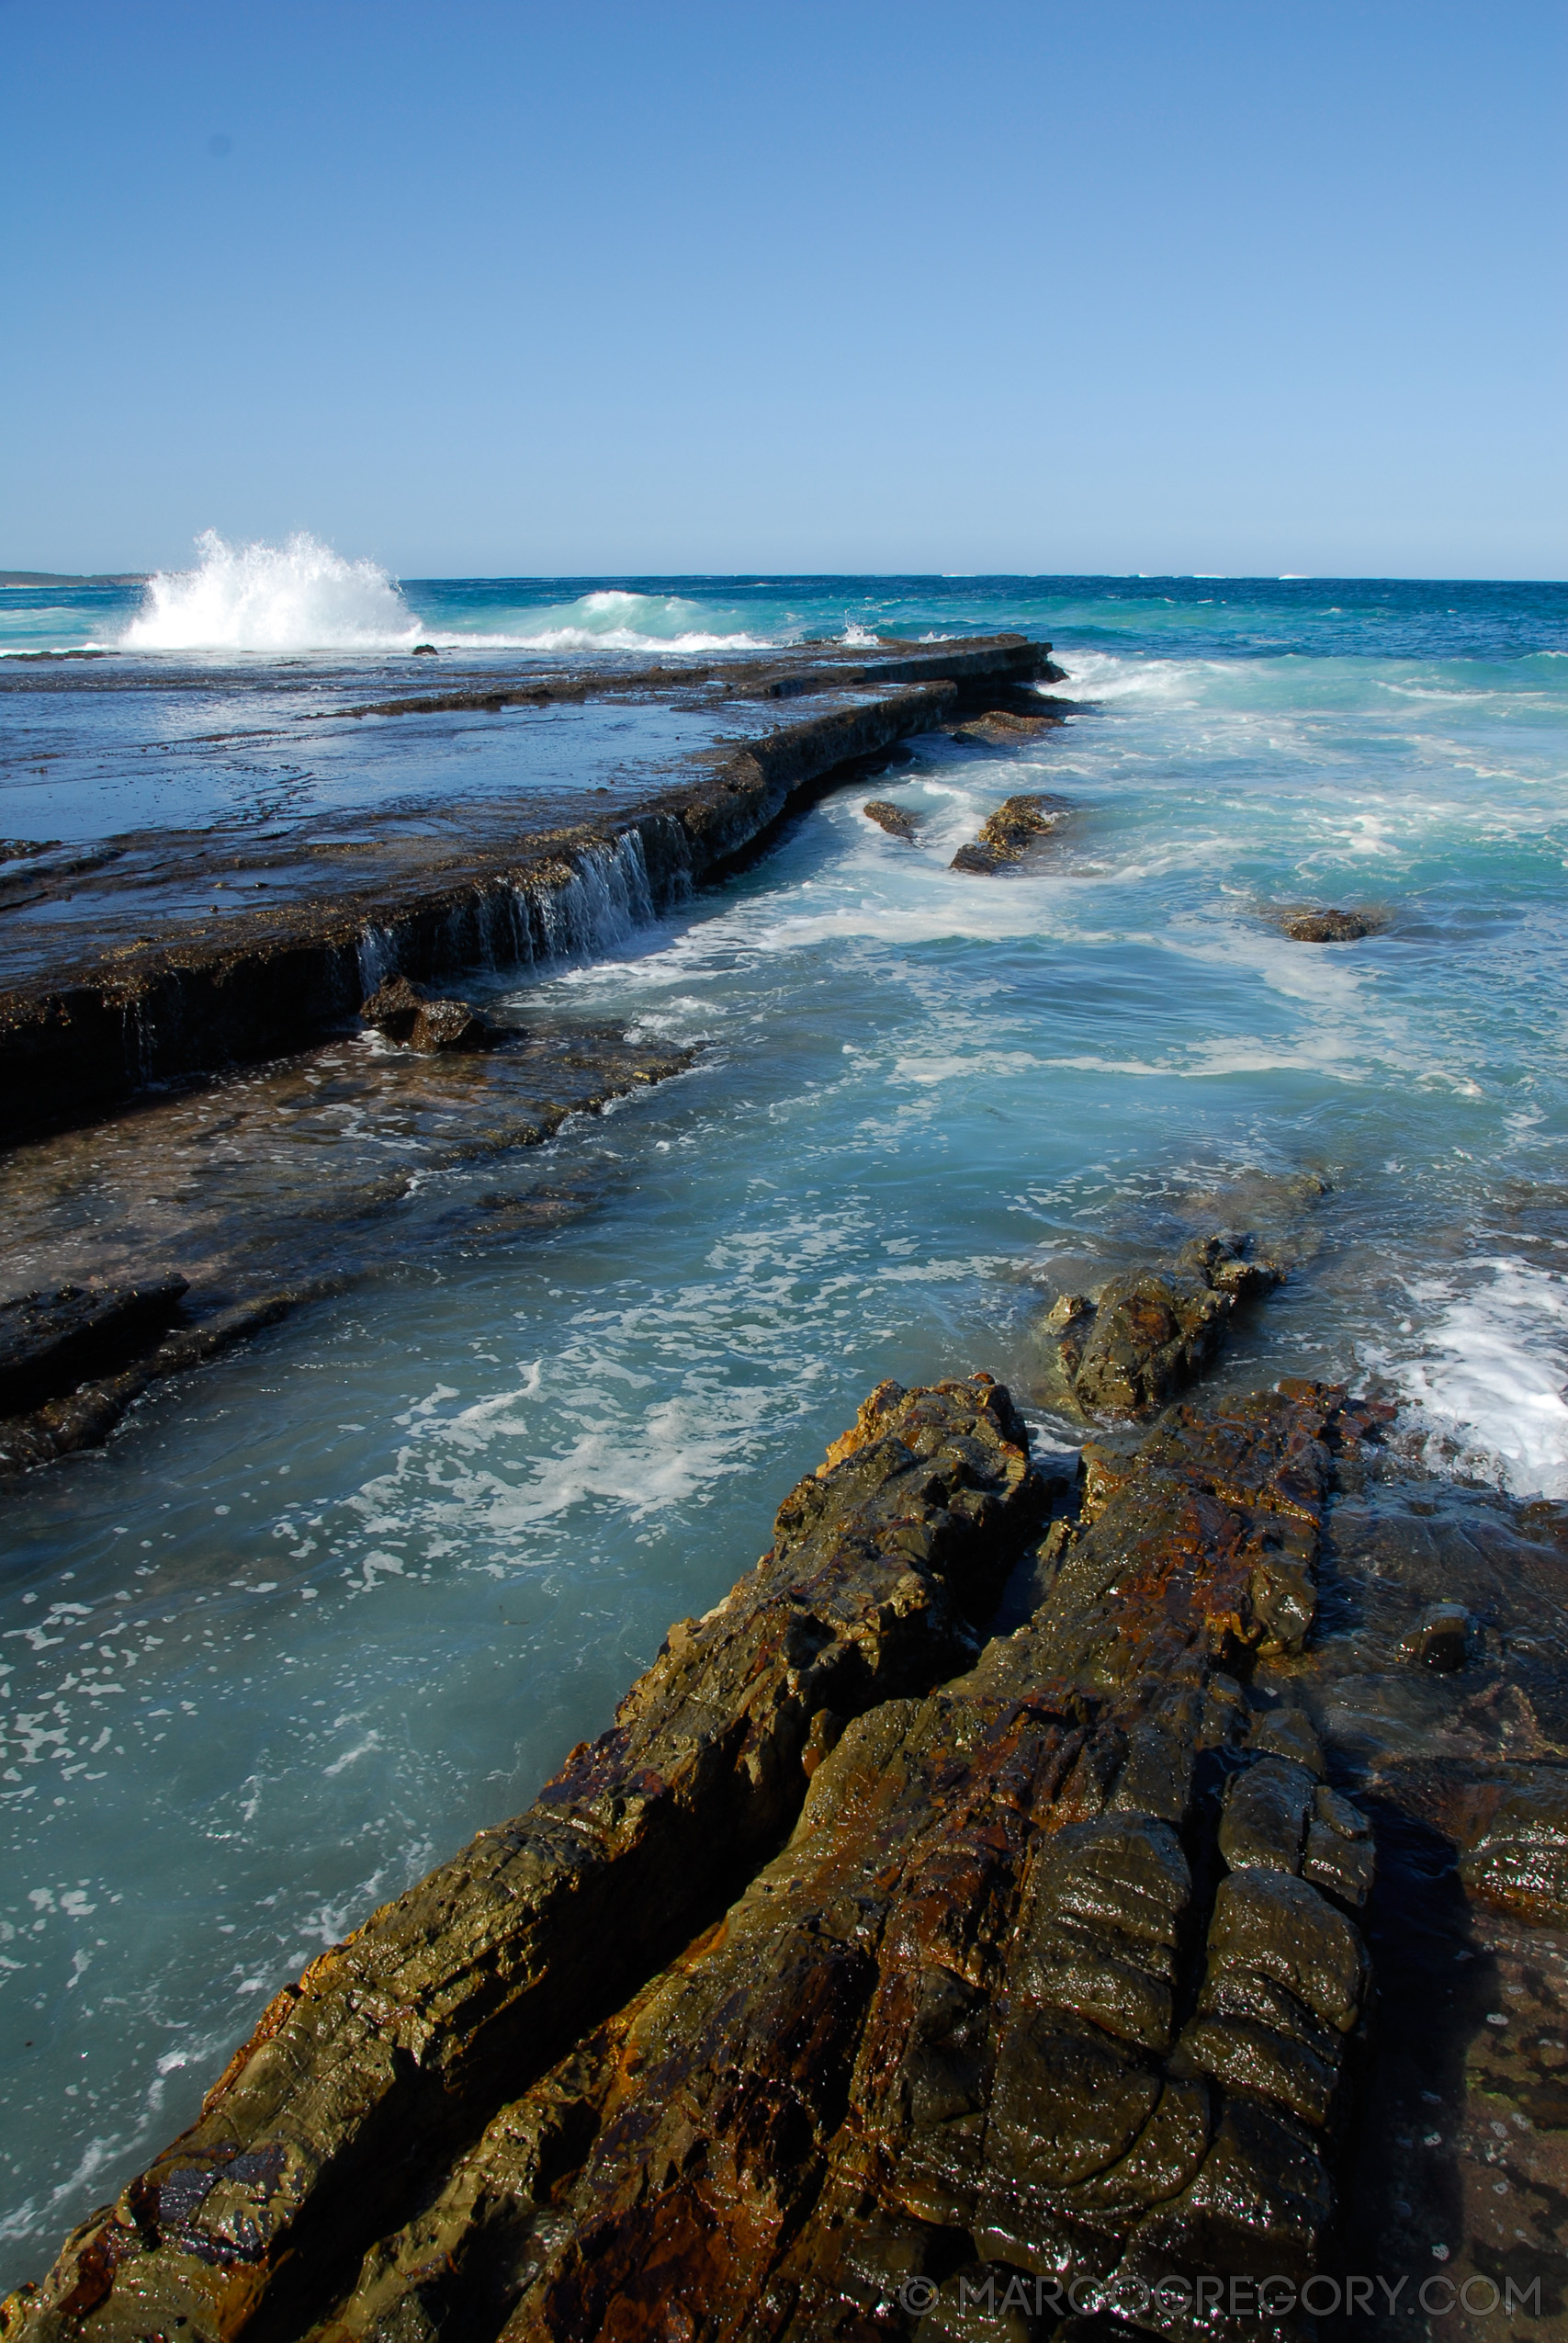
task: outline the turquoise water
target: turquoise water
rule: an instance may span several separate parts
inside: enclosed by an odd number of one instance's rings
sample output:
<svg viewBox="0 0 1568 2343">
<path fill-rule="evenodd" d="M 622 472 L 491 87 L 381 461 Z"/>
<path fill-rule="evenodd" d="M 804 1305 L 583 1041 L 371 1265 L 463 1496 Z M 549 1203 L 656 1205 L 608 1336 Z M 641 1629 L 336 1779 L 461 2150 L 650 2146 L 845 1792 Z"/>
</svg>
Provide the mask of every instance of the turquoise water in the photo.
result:
<svg viewBox="0 0 1568 2343">
<path fill-rule="evenodd" d="M 517 1173 L 558 1177 L 593 1199 L 581 1219 L 499 1252 L 420 1243 L 432 1197 L 411 1201 L 405 1264 L 142 1405 L 103 1454 L 32 1480 L 6 1502 L 0 1967 L 5 2000 L 0 2221 L 6 2274 L 23 2275 L 179 2124 L 278 1982 L 478 1827 L 519 1808 L 574 1740 L 599 1728 L 671 1620 L 708 1605 L 764 1547 L 775 1502 L 882 1375 L 912 1381 L 983 1363 L 1031 1391 L 1049 1297 L 1218 1222 L 1263 1227 L 1290 1251 L 1292 1282 L 1244 1330 L 1225 1372 L 1348 1374 L 1404 1399 L 1401 1437 L 1454 1470 L 1568 1495 L 1568 1088 L 1562 1073 L 1568 975 L 1568 589 L 1334 582 L 840 580 L 404 584 L 419 639 L 503 636 L 451 662 L 588 655 L 646 656 L 649 642 L 1026 628 L 1054 640 L 1081 714 L 1023 753 L 931 740 L 875 787 L 923 815 L 915 848 L 864 822 L 862 787 L 812 809 L 763 863 L 592 965 L 543 972 L 526 989 L 536 1010 L 697 1044 L 694 1071 L 563 1136 Z M 1001 797 L 1030 787 L 1066 796 L 1077 810 L 1037 866 L 994 880 L 950 873 L 948 858 Z M 207 662 L 205 690 L 268 688 L 284 652 L 185 642 L 90 662 L 91 677 Z M 1380 932 L 1342 948 L 1289 943 L 1277 914 L 1306 901 L 1372 911 Z M 287 656 L 369 672 L 396 651 L 294 645 Z M 56 639 L 105 640 L 108 619 L 55 606 Z M 446 1200 L 499 1182 L 495 1164 L 437 1175 Z"/>
</svg>

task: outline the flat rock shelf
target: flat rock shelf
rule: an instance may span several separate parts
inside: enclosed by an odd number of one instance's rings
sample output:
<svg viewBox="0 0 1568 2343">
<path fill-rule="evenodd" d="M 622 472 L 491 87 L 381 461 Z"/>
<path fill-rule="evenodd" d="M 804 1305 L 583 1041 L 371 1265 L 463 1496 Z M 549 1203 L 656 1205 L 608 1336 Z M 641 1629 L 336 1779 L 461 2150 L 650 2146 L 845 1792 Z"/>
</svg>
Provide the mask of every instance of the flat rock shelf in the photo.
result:
<svg viewBox="0 0 1568 2343">
<path fill-rule="evenodd" d="M 12 988 L 0 995 L 0 1067 L 10 1140 L 108 1106 L 152 1082 L 277 1055 L 352 1017 L 364 997 L 392 974 L 436 981 L 475 966 L 514 967 L 590 945 L 614 923 L 653 916 L 759 843 L 795 802 L 919 731 L 1017 701 L 1043 715 L 1037 681 L 1060 679 L 1045 645 L 1006 635 L 851 658 L 827 651 L 724 667 L 581 678 L 510 678 L 342 708 L 341 719 L 390 723 L 431 716 L 579 705 L 592 697 L 693 703 L 710 719 L 721 708 L 728 739 L 711 739 L 673 782 L 597 811 L 581 789 L 386 810 L 272 827 L 266 836 L 162 831 L 12 858 L 0 882 L 4 962 Z M 811 712 L 779 726 L 779 704 L 807 700 Z"/>
</svg>

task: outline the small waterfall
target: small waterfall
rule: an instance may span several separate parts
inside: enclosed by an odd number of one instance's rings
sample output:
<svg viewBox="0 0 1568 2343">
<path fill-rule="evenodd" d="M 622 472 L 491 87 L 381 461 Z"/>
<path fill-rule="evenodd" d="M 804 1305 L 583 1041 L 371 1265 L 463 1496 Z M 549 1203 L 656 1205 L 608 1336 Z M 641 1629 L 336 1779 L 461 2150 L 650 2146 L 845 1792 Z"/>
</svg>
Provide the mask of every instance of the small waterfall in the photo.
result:
<svg viewBox="0 0 1568 2343">
<path fill-rule="evenodd" d="M 659 817 L 652 873 L 640 830 L 631 827 L 610 843 L 586 845 L 523 879 L 483 881 L 433 921 L 414 916 L 362 930 L 356 944 L 361 999 L 399 972 L 419 979 L 447 979 L 466 968 L 480 967 L 498 974 L 554 960 L 588 958 L 618 948 L 634 930 L 650 924 L 664 906 L 691 895 L 691 861 L 681 825 L 668 817 Z"/>
<path fill-rule="evenodd" d="M 131 1071 L 138 1085 L 145 1086 L 153 1080 L 153 1049 L 156 1030 L 147 1013 L 146 995 L 138 990 L 129 1002 L 128 1056 L 132 1058 Z"/>
<path fill-rule="evenodd" d="M 635 928 L 650 923 L 656 913 L 641 838 L 635 829 L 618 835 L 613 845 L 590 845 L 573 855 L 570 877 L 528 889 L 530 903 L 542 933 L 537 959 L 581 958 L 616 948 Z"/>
<path fill-rule="evenodd" d="M 635 849 L 654 912 L 690 900 L 694 883 L 689 840 L 683 825 L 673 816 L 660 813 L 649 818 L 633 832 L 625 833 L 619 844 Z"/>
<path fill-rule="evenodd" d="M 361 931 L 357 945 L 360 999 L 368 999 L 388 978 L 397 972 L 400 962 L 398 939 L 394 931 L 387 927 L 373 926 Z"/>
</svg>

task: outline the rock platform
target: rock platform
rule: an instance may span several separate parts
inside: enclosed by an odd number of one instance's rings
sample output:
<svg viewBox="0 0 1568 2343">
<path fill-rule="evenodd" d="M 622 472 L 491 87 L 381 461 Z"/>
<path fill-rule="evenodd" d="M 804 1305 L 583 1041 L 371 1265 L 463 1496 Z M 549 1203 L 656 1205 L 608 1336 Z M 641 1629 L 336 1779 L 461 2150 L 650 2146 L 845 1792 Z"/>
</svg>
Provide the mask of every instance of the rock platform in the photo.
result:
<svg viewBox="0 0 1568 2343">
<path fill-rule="evenodd" d="M 601 1739 L 575 1749 L 527 1813 L 479 1838 L 286 1986 L 210 2090 L 199 2121 L 69 2240 L 53 2272 L 0 2311 L 5 2343 L 256 2337 L 269 2343 L 576 2343 L 594 2337 L 852 2338 L 1133 2332 L 1292 2343 L 1350 2293 L 1347 2336 L 1412 2333 L 1408 2306 L 1461 2306 L 1446 2334 L 1554 2337 L 1565 2331 L 1568 2053 L 1568 1511 L 1426 1477 L 1388 1444 L 1389 1411 L 1315 1381 L 1168 1409 L 1144 1432 L 1089 1441 L 1075 1478 L 1043 1477 L 1008 1391 L 984 1374 L 917 1390 L 885 1385 L 779 1510 L 773 1547 L 705 1618 L 679 1623 Z M 1012 2325 L 974 2310 L 988 2284 Z"/>
<path fill-rule="evenodd" d="M 340 719 L 501 713 L 606 698 L 690 703 L 708 725 L 721 708 L 732 737 L 691 755 L 673 781 L 630 797 L 605 788 L 273 825 L 264 839 L 219 832 L 141 833 L 64 853 L 18 855 L 0 873 L 0 960 L 10 988 L 0 993 L 0 1081 L 6 1090 L 8 1141 L 100 1113 L 152 1083 L 275 1056 L 344 1024 L 382 981 L 398 975 L 436 984 L 468 968 L 518 966 L 593 944 L 599 919 L 650 917 L 757 845 L 789 809 L 875 761 L 910 735 L 975 715 L 1044 706 L 1033 684 L 1062 679 L 1046 645 L 1008 635 L 847 654 L 829 646 L 759 659 L 589 674 L 513 674 L 337 709 Z M 778 710 L 798 701 L 810 709 L 779 725 Z M 41 693 L 52 675 L 15 684 Z"/>
</svg>

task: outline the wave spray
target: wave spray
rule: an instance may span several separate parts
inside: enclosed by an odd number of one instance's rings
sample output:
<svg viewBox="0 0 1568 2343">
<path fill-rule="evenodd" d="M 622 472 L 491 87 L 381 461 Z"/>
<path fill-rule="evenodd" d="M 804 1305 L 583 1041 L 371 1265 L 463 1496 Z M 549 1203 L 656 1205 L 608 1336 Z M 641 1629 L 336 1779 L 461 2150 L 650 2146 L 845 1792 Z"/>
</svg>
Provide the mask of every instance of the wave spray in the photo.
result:
<svg viewBox="0 0 1568 2343">
<path fill-rule="evenodd" d="M 417 621 L 390 576 L 371 560 L 347 560 L 307 533 L 294 533 L 282 547 L 262 543 L 231 546 L 210 528 L 197 538 L 199 564 L 190 571 L 156 573 L 148 581 L 143 606 L 120 640 L 127 650 L 245 651 L 265 653 L 408 649 L 418 637 Z"/>
</svg>

